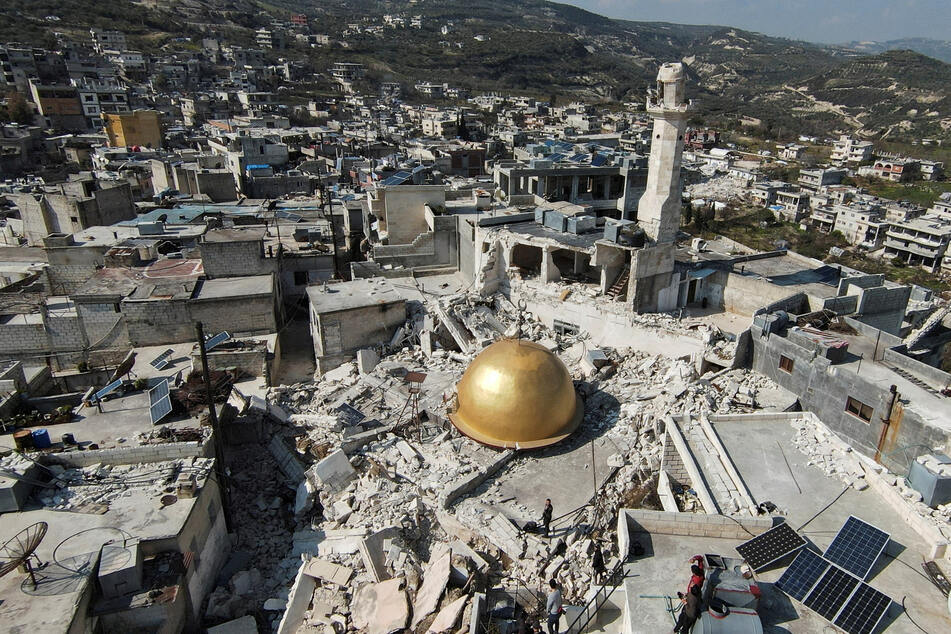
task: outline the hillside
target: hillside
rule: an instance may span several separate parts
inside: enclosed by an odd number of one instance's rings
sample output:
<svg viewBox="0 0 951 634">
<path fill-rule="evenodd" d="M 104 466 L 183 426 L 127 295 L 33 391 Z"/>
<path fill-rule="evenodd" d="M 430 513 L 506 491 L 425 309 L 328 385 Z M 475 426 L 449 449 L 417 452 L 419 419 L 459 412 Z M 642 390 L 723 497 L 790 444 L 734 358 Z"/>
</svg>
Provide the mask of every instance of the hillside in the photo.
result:
<svg viewBox="0 0 951 634">
<path fill-rule="evenodd" d="M 609 19 L 572 6 L 536 0 L 427 0 L 412 4 L 404 0 L 166 0 L 95 2 L 87 0 L 8 0 L 0 6 L 0 40 L 48 42 L 53 30 L 84 38 L 89 26 L 117 28 L 131 33 L 133 44 L 142 48 L 195 48 L 192 42 L 175 42 L 175 38 L 216 37 L 226 42 L 250 44 L 254 28 L 298 11 L 310 16 L 315 31 L 338 37 L 350 23 L 381 24 L 383 14 L 422 15 L 423 29 L 388 29 L 379 35 L 350 35 L 344 48 L 293 48 L 279 55 L 308 60 L 318 73 L 335 60 L 364 61 L 370 80 L 450 82 L 477 90 L 503 90 L 608 101 L 641 100 L 660 63 L 681 58 L 689 65 L 692 97 L 701 101 L 701 117 L 714 124 L 725 124 L 743 115 L 760 118 L 765 133 L 787 137 L 803 134 L 829 135 L 854 132 L 910 141 L 926 136 L 951 139 L 951 105 L 946 88 L 951 66 L 923 55 L 902 51 L 859 57 L 841 47 L 827 47 L 723 27 L 638 22 Z M 451 26 L 446 36 L 439 32 L 443 25 Z M 46 21 L 48 15 L 58 16 L 60 21 Z"/>
<path fill-rule="evenodd" d="M 843 45 L 843 47 L 866 55 L 872 55 L 891 50 L 911 50 L 932 58 L 951 63 L 951 41 L 925 38 L 904 38 L 906 39 L 891 40 L 883 42 L 869 41 L 854 41 Z"/>
</svg>

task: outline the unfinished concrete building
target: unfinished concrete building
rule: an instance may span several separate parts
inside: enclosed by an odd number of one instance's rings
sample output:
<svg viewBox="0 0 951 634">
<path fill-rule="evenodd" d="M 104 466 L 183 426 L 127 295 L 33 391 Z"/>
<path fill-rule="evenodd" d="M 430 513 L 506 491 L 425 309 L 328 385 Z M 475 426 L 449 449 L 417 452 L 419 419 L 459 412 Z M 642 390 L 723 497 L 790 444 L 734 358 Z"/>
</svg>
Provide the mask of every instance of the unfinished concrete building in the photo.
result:
<svg viewBox="0 0 951 634">
<path fill-rule="evenodd" d="M 40 245 L 49 234 L 72 234 L 93 226 L 111 225 L 120 221 L 134 219 L 136 215 L 131 187 L 127 182 L 106 184 L 91 177 L 87 177 L 44 188 L 37 193 L 24 193 L 11 195 L 11 199 L 19 209 L 23 225 L 23 234 L 29 245 Z"/>
</svg>

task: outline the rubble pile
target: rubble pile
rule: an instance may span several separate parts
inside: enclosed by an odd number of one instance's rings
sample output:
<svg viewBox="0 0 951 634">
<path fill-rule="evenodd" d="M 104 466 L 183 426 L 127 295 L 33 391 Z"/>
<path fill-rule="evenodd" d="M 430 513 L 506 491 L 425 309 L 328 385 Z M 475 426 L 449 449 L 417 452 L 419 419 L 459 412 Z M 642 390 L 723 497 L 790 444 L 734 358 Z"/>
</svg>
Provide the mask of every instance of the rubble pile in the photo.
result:
<svg viewBox="0 0 951 634">
<path fill-rule="evenodd" d="M 701 354 L 674 359 L 630 349 L 597 349 L 585 335 L 557 334 L 501 296 L 483 298 L 463 294 L 427 300 L 435 315 L 413 314 L 394 339 L 399 341 L 323 374 L 316 382 L 270 388 L 265 409 L 281 411 L 271 435 L 283 438 L 307 471 L 292 497 L 287 487 L 241 503 L 255 513 L 287 514 L 292 547 L 277 553 L 270 537 L 250 531 L 240 547 L 250 550 L 255 539 L 264 539 L 263 552 L 253 554 L 261 577 L 257 602 L 269 594 L 263 610 L 290 602 L 287 586 L 297 573 L 293 591 L 313 594 L 300 624 L 376 630 L 386 619 L 375 611 L 384 596 L 396 620 L 407 619 L 449 619 L 461 612 L 467 593 L 458 592 L 469 578 L 479 581 L 488 573 L 503 586 L 542 588 L 549 578 L 559 578 L 567 601 L 582 601 L 592 582 L 591 553 L 598 546 L 611 560 L 617 509 L 630 502 L 632 490 L 650 485 L 660 465 L 666 415 L 754 411 L 758 391 L 775 387 L 769 380 L 739 369 L 698 374 Z M 456 383 L 478 351 L 499 337 L 517 335 L 550 348 L 565 362 L 585 403 L 585 419 L 576 441 L 582 444 L 596 438 L 614 447 L 608 463 L 612 471 L 594 502 L 563 519 L 563 534 L 547 540 L 520 530 L 511 518 L 532 519 L 538 512 L 504 492 L 497 478 L 479 478 L 507 456 L 462 436 L 447 422 Z M 661 328 L 702 340 L 721 359 L 732 351 L 716 329 L 667 315 L 633 316 L 630 321 L 646 328 Z M 442 554 L 451 552 L 451 579 L 434 601 L 426 585 Z M 543 450 L 515 455 L 504 467 L 506 475 L 517 478 L 550 453 Z M 414 424 L 407 372 L 426 373 L 419 398 L 422 424 Z M 348 584 L 333 584 L 307 570 L 315 566 L 347 571 Z M 473 478 L 473 484 L 457 502 L 445 499 L 446 491 Z M 428 602 L 425 615 L 416 613 L 422 596 Z M 268 615 L 273 627 L 280 614 Z"/>
<path fill-rule="evenodd" d="M 178 482 L 185 480 L 199 487 L 210 472 L 214 460 L 204 458 L 188 458 L 171 461 L 144 464 L 122 465 L 107 465 L 97 464 L 82 468 L 68 468 L 54 464 L 43 468 L 53 477 L 47 488 L 37 489 L 36 498 L 43 506 L 59 511 L 81 511 L 85 507 L 96 505 L 107 505 L 120 498 L 128 498 L 134 495 L 152 499 L 157 506 L 162 506 L 162 497 L 176 491 Z"/>
<path fill-rule="evenodd" d="M 923 503 L 923 498 L 921 493 L 909 485 L 905 479 L 887 471 L 880 465 L 860 456 L 821 423 L 804 417 L 793 422 L 798 431 L 794 441 L 799 450 L 811 458 L 807 464 L 816 465 L 830 476 L 837 476 L 847 484 L 859 490 L 863 490 L 868 487 L 868 477 L 876 477 L 895 490 L 909 510 L 936 527 L 945 538 L 951 539 L 951 503 L 932 508 Z M 928 455 L 923 455 L 916 458 L 922 465 L 934 459 Z"/>
<path fill-rule="evenodd" d="M 846 484 L 851 485 L 858 490 L 864 490 L 867 486 L 862 460 L 855 454 L 849 446 L 840 440 L 823 425 L 807 418 L 799 418 L 792 422 L 797 431 L 793 441 L 802 453 L 811 459 L 806 463 L 818 467 L 828 476 L 836 476 Z"/>
<path fill-rule="evenodd" d="M 261 611 L 266 601 L 275 597 L 286 599 L 288 586 L 296 574 L 299 560 L 287 557 L 287 549 L 292 540 L 294 522 L 291 510 L 295 493 L 293 486 L 284 479 L 273 457 L 266 451 L 251 445 L 228 449 L 229 469 L 233 485 L 231 489 L 232 524 L 235 535 L 233 546 L 232 562 L 239 562 L 240 570 L 232 571 L 232 575 L 210 595 L 205 613 L 208 619 L 224 621 Z M 277 623 L 273 612 L 270 617 Z"/>
<path fill-rule="evenodd" d="M 700 182 L 685 186 L 691 200 L 703 199 L 724 202 L 733 202 L 742 200 L 746 192 L 745 183 L 729 175 L 722 175 L 705 179 Z"/>
</svg>

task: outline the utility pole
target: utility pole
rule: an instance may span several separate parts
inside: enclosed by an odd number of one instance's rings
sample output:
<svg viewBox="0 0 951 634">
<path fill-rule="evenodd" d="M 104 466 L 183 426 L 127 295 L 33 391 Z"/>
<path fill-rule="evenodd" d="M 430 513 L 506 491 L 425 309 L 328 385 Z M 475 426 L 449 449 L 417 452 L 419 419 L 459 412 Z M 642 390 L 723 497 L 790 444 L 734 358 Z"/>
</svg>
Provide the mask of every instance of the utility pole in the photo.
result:
<svg viewBox="0 0 951 634">
<path fill-rule="evenodd" d="M 333 258 L 334 278 L 338 280 L 342 279 L 339 272 L 338 257 L 336 234 L 334 221 L 332 201 L 328 202 L 327 190 L 325 184 L 320 184 L 321 200 L 321 206 L 324 213 L 325 217 L 329 217 L 331 237 L 333 248 Z"/>
<path fill-rule="evenodd" d="M 212 427 L 215 456 L 215 469 L 221 494 L 223 511 L 227 532 L 232 533 L 232 522 L 230 493 L 226 478 L 224 462 L 224 451 L 223 440 L 214 402 L 202 323 L 198 320 L 195 324 L 197 340 L 199 346 L 202 366 L 203 379 L 205 387 L 207 404 L 209 408 L 209 419 Z"/>
</svg>

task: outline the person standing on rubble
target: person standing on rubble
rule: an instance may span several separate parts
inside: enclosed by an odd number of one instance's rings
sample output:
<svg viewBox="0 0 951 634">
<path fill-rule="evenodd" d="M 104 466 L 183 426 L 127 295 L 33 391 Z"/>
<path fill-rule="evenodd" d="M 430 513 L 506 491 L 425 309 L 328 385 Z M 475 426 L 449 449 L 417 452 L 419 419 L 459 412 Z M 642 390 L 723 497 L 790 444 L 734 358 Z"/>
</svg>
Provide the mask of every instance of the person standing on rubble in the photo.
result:
<svg viewBox="0 0 951 634">
<path fill-rule="evenodd" d="M 559 622 L 563 609 L 562 593 L 556 581 L 553 579 L 548 583 L 551 589 L 547 597 L 546 606 L 547 624 L 548 634 L 558 634 L 559 630 Z"/>
<path fill-rule="evenodd" d="M 601 583 L 607 572 L 602 551 L 599 543 L 595 540 L 594 545 L 594 551 L 592 557 L 592 568 L 594 581 L 597 583 Z"/>
<path fill-rule="evenodd" d="M 544 532 L 545 536 L 549 536 L 549 529 L 553 514 L 553 508 L 550 499 L 546 499 L 544 509 L 542 515 L 542 524 L 544 528 Z"/>
</svg>

